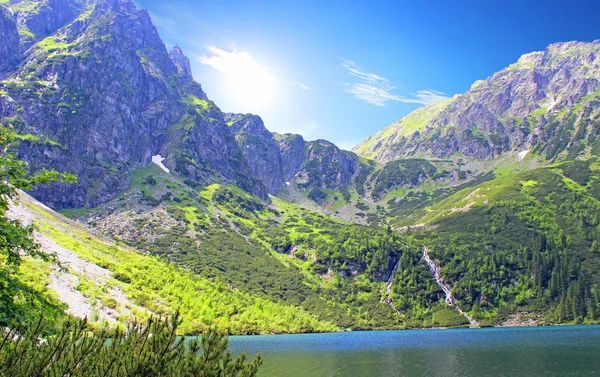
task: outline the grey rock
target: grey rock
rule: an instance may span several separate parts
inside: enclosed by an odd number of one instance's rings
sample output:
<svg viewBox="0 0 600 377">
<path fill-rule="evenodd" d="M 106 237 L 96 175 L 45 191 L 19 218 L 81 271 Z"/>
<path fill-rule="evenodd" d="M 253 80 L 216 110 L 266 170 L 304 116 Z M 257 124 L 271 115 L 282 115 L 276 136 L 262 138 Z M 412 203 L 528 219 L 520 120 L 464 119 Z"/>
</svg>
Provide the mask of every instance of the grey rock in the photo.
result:
<svg viewBox="0 0 600 377">
<path fill-rule="evenodd" d="M 176 174 L 182 175 L 192 186 L 216 182 L 233 183 L 262 198 L 268 195 L 263 184 L 253 176 L 225 122 L 223 113 L 207 98 L 200 85 L 187 76 L 181 76 L 146 11 L 138 10 L 129 0 L 108 0 L 98 3 L 89 17 L 75 20 L 52 35 L 59 48 L 45 48 L 35 45 L 29 49 L 19 69 L 1 84 L 8 95 L 0 96 L 0 106 L 5 123 L 12 122 L 19 131 L 47 138 L 63 146 L 21 143 L 19 153 L 22 158 L 31 160 L 33 170 L 48 167 L 77 174 L 80 180 L 77 185 L 53 185 L 35 189 L 33 195 L 54 208 L 77 207 L 94 207 L 115 197 L 129 186 L 129 174 L 134 170 L 149 165 L 153 155 L 160 154 L 166 158 L 165 164 Z"/>
<path fill-rule="evenodd" d="M 581 137 L 578 128 L 585 134 L 589 134 L 590 129 L 595 129 L 594 120 L 598 113 L 593 110 L 598 106 L 596 95 L 600 89 L 600 40 L 589 43 L 577 42 L 551 44 L 545 51 L 523 55 L 518 62 L 482 81 L 476 82 L 467 92 L 448 101 L 442 106 L 435 104 L 418 111 L 430 116 L 410 138 L 401 130 L 415 120 L 409 116 L 362 143 L 354 149 L 363 156 L 385 162 L 411 156 L 427 156 L 445 158 L 457 154 L 483 160 L 495 158 L 509 151 L 518 152 L 535 148 L 550 158 L 572 151 L 580 145 L 576 140 L 560 140 L 567 131 L 574 137 Z M 587 141 L 595 143 L 595 138 Z"/>
<path fill-rule="evenodd" d="M 19 36 L 14 16 L 10 10 L 1 5 L 0 6 L 0 80 L 3 76 L 3 73 L 7 72 L 19 62 L 20 58 Z"/>
<path fill-rule="evenodd" d="M 255 115 L 249 114 L 244 115 L 240 114 L 225 114 L 225 121 L 230 125 L 230 129 L 242 151 L 246 162 L 255 176 L 263 183 L 270 194 L 275 194 L 282 189 L 285 183 L 279 146 L 272 133 L 266 129 L 261 118 Z"/>
<path fill-rule="evenodd" d="M 176 66 L 178 70 L 180 76 L 185 77 L 192 77 L 192 73 L 191 69 L 190 60 L 183 53 L 181 49 L 178 45 L 175 45 L 170 53 L 170 57 L 173 62 Z"/>
</svg>

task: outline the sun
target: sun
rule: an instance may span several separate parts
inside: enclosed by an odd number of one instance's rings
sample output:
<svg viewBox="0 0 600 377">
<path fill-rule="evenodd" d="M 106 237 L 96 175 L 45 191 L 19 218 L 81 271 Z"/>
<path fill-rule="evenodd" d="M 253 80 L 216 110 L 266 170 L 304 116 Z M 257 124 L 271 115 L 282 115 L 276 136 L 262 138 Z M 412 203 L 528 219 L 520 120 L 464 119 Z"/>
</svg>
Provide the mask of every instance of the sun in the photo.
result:
<svg viewBox="0 0 600 377">
<path fill-rule="evenodd" d="M 231 52 L 212 46 L 206 48 L 212 54 L 209 56 L 201 56 L 199 60 L 202 64 L 208 65 L 222 73 L 224 76 L 224 90 L 231 99 L 246 109 L 257 111 L 273 103 L 276 99 L 278 90 L 277 79 L 269 70 L 266 66 L 254 60 L 249 51 L 233 51 Z"/>
</svg>

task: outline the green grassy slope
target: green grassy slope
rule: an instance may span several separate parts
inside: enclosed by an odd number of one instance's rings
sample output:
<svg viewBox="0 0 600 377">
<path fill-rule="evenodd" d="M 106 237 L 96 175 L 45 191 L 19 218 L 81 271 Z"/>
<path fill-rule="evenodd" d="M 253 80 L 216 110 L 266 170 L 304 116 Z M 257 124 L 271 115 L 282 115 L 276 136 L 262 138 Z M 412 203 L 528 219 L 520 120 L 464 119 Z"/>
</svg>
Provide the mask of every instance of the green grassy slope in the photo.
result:
<svg viewBox="0 0 600 377">
<path fill-rule="evenodd" d="M 363 226 L 338 220 L 306 210 L 276 198 L 267 203 L 251 196 L 236 187 L 216 184 L 200 189 L 194 189 L 154 166 L 134 172 L 130 189 L 103 210 L 90 211 L 66 211 L 71 215 L 85 215 L 89 224 L 148 253 L 170 261 L 201 277 L 221 282 L 237 290 L 275 302 L 296 307 L 343 328 L 365 329 L 431 326 L 427 316 L 445 308 L 437 306 L 443 296 L 423 264 L 419 262 L 420 246 L 409 237 L 393 232 L 389 229 Z M 406 278 L 418 276 L 421 283 L 429 287 L 427 292 L 408 290 L 394 294 L 404 302 L 405 315 L 399 316 L 384 302 L 386 281 L 393 267 L 403 253 L 411 260 L 402 270 Z M 440 325 L 454 325 L 442 319 Z"/>
<path fill-rule="evenodd" d="M 519 311 L 537 313 L 545 322 L 596 322 L 600 317 L 600 252 L 598 247 L 600 216 L 600 198 L 597 183 L 598 161 L 594 158 L 586 161 L 574 161 L 498 178 L 460 190 L 431 206 L 420 210 L 423 215 L 415 219 L 436 229 L 418 235 L 419 240 L 431 246 L 434 255 L 443 267 L 443 273 L 462 307 L 481 319 L 487 319 L 492 323 L 505 319 L 507 315 Z"/>
<path fill-rule="evenodd" d="M 338 328 L 331 323 L 320 321 L 300 308 L 290 305 L 274 302 L 264 297 L 239 290 L 218 279 L 211 279 L 197 275 L 166 260 L 141 253 L 129 247 L 96 237 L 84 228 L 68 222 L 61 216 L 38 205 L 29 199 L 26 207 L 36 215 L 35 223 L 42 234 L 48 237 L 62 247 L 69 250 L 82 259 L 110 270 L 112 278 L 98 288 L 93 281 L 87 283 L 84 275 L 78 288 L 88 299 L 100 301 L 101 305 L 110 305 L 110 290 L 116 287 L 123 291 L 132 302 L 148 311 L 135 311 L 131 314 L 142 315 L 148 312 L 160 314 L 181 310 L 183 322 L 180 332 L 187 334 L 194 334 L 213 326 L 230 333 L 275 333 L 286 332 L 331 331 Z M 20 277 L 31 284 L 35 282 L 23 271 Z M 37 279 L 50 273 L 50 269 L 44 269 Z M 125 316 L 121 321 L 128 321 Z"/>
</svg>

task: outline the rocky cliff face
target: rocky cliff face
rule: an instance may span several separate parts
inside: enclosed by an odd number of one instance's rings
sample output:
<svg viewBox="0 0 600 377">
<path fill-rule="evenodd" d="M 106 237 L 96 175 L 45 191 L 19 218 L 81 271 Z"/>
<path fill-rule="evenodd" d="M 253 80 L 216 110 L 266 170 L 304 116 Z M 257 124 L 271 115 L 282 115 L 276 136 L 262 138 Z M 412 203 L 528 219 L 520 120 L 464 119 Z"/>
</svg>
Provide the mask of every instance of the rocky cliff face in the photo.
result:
<svg viewBox="0 0 600 377">
<path fill-rule="evenodd" d="M 170 53 L 170 57 L 173 62 L 177 68 L 180 76 L 190 78 L 192 77 L 191 65 L 189 59 L 183 53 L 181 49 L 178 45 L 175 45 Z"/>
<path fill-rule="evenodd" d="M 286 134 L 275 136 L 280 146 L 285 181 L 295 181 L 300 189 L 315 187 L 320 187 L 335 190 L 342 186 L 347 186 L 351 183 L 352 179 L 358 168 L 358 158 L 354 153 L 341 150 L 332 143 L 325 140 L 306 141 L 300 135 Z"/>
<path fill-rule="evenodd" d="M 358 168 L 358 158 L 354 153 L 341 150 L 326 140 L 306 141 L 300 135 L 292 134 L 279 134 L 268 132 L 259 116 L 248 114 L 226 114 L 225 121 L 230 125 L 230 129 L 243 152 L 245 160 L 255 175 L 266 187 L 269 193 L 275 194 L 285 187 L 286 182 L 295 183 L 299 189 L 309 189 L 315 187 L 334 190 L 350 184 Z"/>
<path fill-rule="evenodd" d="M 53 34 L 59 29 L 70 23 L 89 7 L 90 12 L 93 6 L 91 0 L 52 0 L 34 1 L 28 0 L 18 1 L 12 0 L 9 6 L 14 11 L 23 49 L 29 48 L 32 44 Z"/>
<path fill-rule="evenodd" d="M 276 194 L 285 184 L 282 165 L 281 154 L 278 144 L 272 134 L 265 127 L 261 118 L 255 115 L 249 114 L 244 115 L 240 114 L 226 114 L 225 121 L 230 125 L 230 129 L 234 136 L 243 153 L 244 158 L 254 175 L 263 183 L 270 194 Z"/>
<path fill-rule="evenodd" d="M 129 0 L 107 0 L 98 3 L 92 12 L 80 14 L 74 21 L 30 48 L 18 70 L 2 82 L 1 90 L 8 93 L 0 98 L 0 111 L 3 123 L 11 123 L 21 132 L 36 136 L 20 145 L 20 157 L 30 162 L 33 169 L 49 167 L 78 174 L 79 185 L 42 187 L 33 192 L 36 197 L 56 208 L 85 206 L 92 207 L 111 199 L 127 188 L 131 171 L 149 164 L 153 155 L 160 154 L 166 158 L 165 164 L 175 173 L 183 176 L 192 184 L 205 184 L 215 181 L 232 182 L 260 197 L 266 197 L 266 189 L 252 174 L 226 124 L 223 113 L 207 98 L 199 84 L 194 82 L 188 72 L 173 61 L 186 62 L 178 50 L 169 55 L 146 11 L 139 11 Z M 50 23 L 46 30 L 51 30 L 56 24 Z"/>
<path fill-rule="evenodd" d="M 168 53 L 146 11 L 137 10 L 130 0 L 103 0 L 91 5 L 83 0 L 47 0 L 37 5 L 28 1 L 10 4 L 16 14 L 13 18 L 6 12 L 3 32 L 13 40 L 10 50 L 6 46 L 4 55 L 13 57 L 18 46 L 17 26 L 20 30 L 22 46 L 28 47 L 19 65 L 0 85 L 0 122 L 12 125 L 21 133 L 30 135 L 17 144 L 19 156 L 30 164 L 32 170 L 51 168 L 76 174 L 79 178 L 78 185 L 55 185 L 38 188 L 33 192 L 34 196 L 55 208 L 95 206 L 109 201 L 128 187 L 130 173 L 151 163 L 152 156 L 160 154 L 173 174 L 182 175 L 190 186 L 197 186 L 216 182 L 232 183 L 261 198 L 279 192 L 288 181 L 295 181 L 301 189 L 316 187 L 335 189 L 350 183 L 358 165 L 356 154 L 342 151 L 327 141 L 306 142 L 298 135 L 273 136 L 265 127 L 260 117 L 253 115 L 225 114 L 206 96 L 200 85 L 193 81 L 189 60 L 177 45 Z"/>
<path fill-rule="evenodd" d="M 485 80 L 476 82 L 466 93 L 416 111 L 374 136 L 366 140 L 354 149 L 359 154 L 381 161 L 389 161 L 408 156 L 429 156 L 446 158 L 456 153 L 479 159 L 491 159 L 509 151 L 523 152 L 532 149 L 551 158 L 563 153 L 568 154 L 582 153 L 585 145 L 590 146 L 594 143 L 597 126 L 595 122 L 598 115 L 598 98 L 600 87 L 600 40 L 591 43 L 573 42 L 553 44 L 544 51 L 524 55 L 516 63 Z"/>
<path fill-rule="evenodd" d="M 0 79 L 3 79 L 3 73 L 10 70 L 14 65 L 18 63 L 20 55 L 19 37 L 13 12 L 1 5 L 0 6 L 0 41 L 2 41 L 0 44 Z"/>
<path fill-rule="evenodd" d="M 282 166 L 284 178 L 286 181 L 290 181 L 294 180 L 295 176 L 302 168 L 305 162 L 306 152 L 306 143 L 302 136 L 295 134 L 274 134 L 279 146 L 281 152 Z"/>
</svg>

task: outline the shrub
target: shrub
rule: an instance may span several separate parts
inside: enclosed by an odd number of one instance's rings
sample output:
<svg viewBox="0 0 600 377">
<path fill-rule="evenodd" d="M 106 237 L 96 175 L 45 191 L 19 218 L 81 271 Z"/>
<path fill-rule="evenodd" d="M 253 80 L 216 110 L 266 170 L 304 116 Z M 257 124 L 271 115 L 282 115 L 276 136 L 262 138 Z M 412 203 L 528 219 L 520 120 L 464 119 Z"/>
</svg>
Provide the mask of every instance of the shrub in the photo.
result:
<svg viewBox="0 0 600 377">
<path fill-rule="evenodd" d="M 67 376 L 105 377 L 162 376 L 184 377 L 207 376 L 235 376 L 246 377 L 255 376 L 262 361 L 260 356 L 248 362 L 244 353 L 234 358 L 228 348 L 228 339 L 213 330 L 207 331 L 200 340 L 196 339 L 186 344 L 185 339 L 176 335 L 177 329 L 180 323 L 179 315 L 176 314 L 170 318 L 151 317 L 145 324 L 135 322 L 126 330 L 92 332 L 87 320 L 68 319 L 58 330 L 56 335 L 44 340 L 40 339 L 46 328 L 45 322 L 41 320 L 29 328 L 22 336 L 9 330 L 0 342 L 0 375 L 18 377 Z"/>
</svg>

